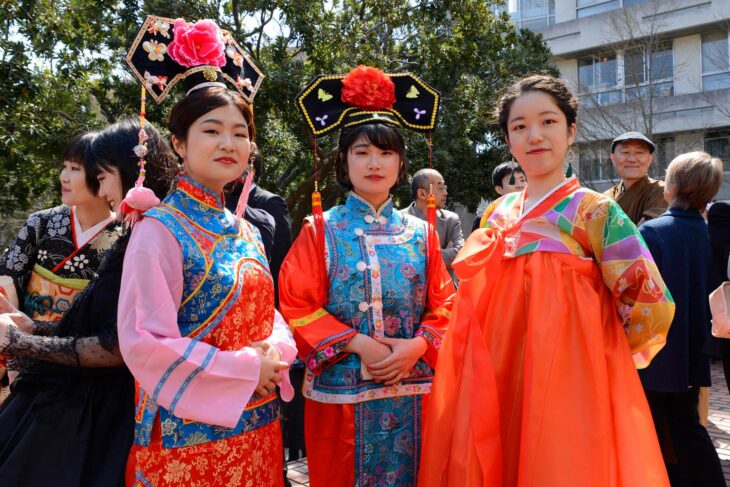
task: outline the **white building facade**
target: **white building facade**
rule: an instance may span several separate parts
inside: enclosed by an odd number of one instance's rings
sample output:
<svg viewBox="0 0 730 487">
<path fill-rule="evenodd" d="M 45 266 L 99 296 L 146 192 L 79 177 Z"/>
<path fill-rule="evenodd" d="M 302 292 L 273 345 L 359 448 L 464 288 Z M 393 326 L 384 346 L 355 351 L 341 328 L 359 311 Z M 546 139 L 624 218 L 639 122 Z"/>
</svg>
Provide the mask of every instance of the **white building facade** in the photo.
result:
<svg viewBox="0 0 730 487">
<path fill-rule="evenodd" d="M 616 177 L 609 159 L 610 140 L 625 131 L 636 130 L 649 135 L 658 147 L 651 176 L 662 178 L 667 164 L 678 154 L 692 150 L 704 150 L 723 159 L 727 177 L 730 166 L 730 0 L 508 0 L 507 9 L 517 25 L 542 33 L 553 54 L 552 60 L 575 93 L 579 94 L 582 104 L 575 167 L 582 182 L 601 191 L 615 183 Z M 719 198 L 730 198 L 730 184 L 725 182 Z"/>
</svg>

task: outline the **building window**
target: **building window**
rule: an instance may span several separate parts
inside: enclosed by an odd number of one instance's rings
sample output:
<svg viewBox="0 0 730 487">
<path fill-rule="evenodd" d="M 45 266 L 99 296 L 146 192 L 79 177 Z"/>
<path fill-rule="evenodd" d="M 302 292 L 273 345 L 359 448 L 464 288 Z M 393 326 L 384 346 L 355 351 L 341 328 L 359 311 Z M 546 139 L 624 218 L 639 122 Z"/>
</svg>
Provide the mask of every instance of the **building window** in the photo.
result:
<svg viewBox="0 0 730 487">
<path fill-rule="evenodd" d="M 651 47 L 630 49 L 624 52 L 624 76 L 626 101 L 644 98 L 673 95 L 673 51 L 671 41 L 658 43 Z"/>
<path fill-rule="evenodd" d="M 508 11 L 516 25 L 520 28 L 537 29 L 555 24 L 555 0 L 508 0 Z"/>
<path fill-rule="evenodd" d="M 727 88 L 730 88 L 730 68 L 729 43 L 727 31 L 720 31 L 716 32 L 708 33 L 702 35 L 702 59 L 703 81 L 703 91 L 709 91 Z"/>
<path fill-rule="evenodd" d="M 622 52 L 582 58 L 578 59 L 578 74 L 579 94 L 585 108 L 622 103 L 651 97 L 672 96 L 674 87 L 673 80 L 674 69 L 672 40 L 656 43 L 653 47 L 628 49 Z"/>
<path fill-rule="evenodd" d="M 619 8 L 648 2 L 649 0 L 577 0 L 576 5 L 576 12 L 578 18 L 586 17 L 602 13 Z"/>
<path fill-rule="evenodd" d="M 667 167 L 674 158 L 675 156 L 675 142 L 674 137 L 664 137 L 662 138 L 655 138 L 654 141 L 656 149 L 654 153 L 654 159 L 649 171 L 649 176 L 656 179 L 664 179 Z"/>
<path fill-rule="evenodd" d="M 582 144 L 579 148 L 579 175 L 582 180 L 587 181 L 595 181 L 616 180 L 616 175 L 610 159 L 610 141 L 601 141 L 587 144 Z"/>
<path fill-rule="evenodd" d="M 578 59 L 578 75 L 579 93 L 582 95 L 592 95 L 590 96 L 580 96 L 586 106 L 615 104 L 621 102 L 621 92 L 618 80 L 618 65 L 616 55 L 614 53 L 598 56 L 594 56 Z"/>
<path fill-rule="evenodd" d="M 704 150 L 714 157 L 718 157 L 723 161 L 724 171 L 730 171 L 730 130 L 722 130 L 724 131 L 709 132 L 704 135 Z"/>
</svg>

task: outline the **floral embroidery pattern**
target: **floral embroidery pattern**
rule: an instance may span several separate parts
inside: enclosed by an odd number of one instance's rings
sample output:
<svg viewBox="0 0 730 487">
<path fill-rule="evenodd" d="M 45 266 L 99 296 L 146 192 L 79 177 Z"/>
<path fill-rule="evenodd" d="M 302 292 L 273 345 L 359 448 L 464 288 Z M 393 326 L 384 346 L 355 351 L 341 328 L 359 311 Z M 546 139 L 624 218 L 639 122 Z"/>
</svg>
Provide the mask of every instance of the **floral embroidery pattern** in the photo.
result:
<svg viewBox="0 0 730 487">
<path fill-rule="evenodd" d="M 64 269 L 74 272 L 74 271 L 82 269 L 89 264 L 89 259 L 85 255 L 81 254 L 82 255 L 75 255 L 64 264 Z"/>
<path fill-rule="evenodd" d="M 70 219 L 68 214 L 62 213 L 60 212 L 53 215 L 48 223 L 47 230 L 48 236 L 52 237 L 64 235 L 70 231 Z"/>
<path fill-rule="evenodd" d="M 159 90 L 164 90 L 164 88 L 167 84 L 168 78 L 167 76 L 156 76 L 152 75 L 147 71 L 144 72 L 144 77 L 148 84 L 148 86 L 156 85 Z"/>
<path fill-rule="evenodd" d="M 14 245 L 6 257 L 6 266 L 13 270 L 18 271 L 22 270 L 29 261 L 28 256 L 23 253 L 21 247 L 17 245 Z"/>
<path fill-rule="evenodd" d="M 207 443 L 170 449 L 163 448 L 158 435 L 147 448 L 133 445 L 128 458 L 126 485 L 135 485 L 134 478 L 144 478 L 152 485 L 159 487 L 176 487 L 181 485 L 200 486 L 251 486 L 272 487 L 281 485 L 283 464 L 281 431 L 278 421 L 247 434 Z"/>
<path fill-rule="evenodd" d="M 356 423 L 355 434 L 355 481 L 356 485 L 379 487 L 402 486 L 415 486 L 419 459 L 417 454 L 420 440 L 421 399 L 418 395 L 391 399 L 370 401 L 355 405 L 355 419 Z"/>
</svg>

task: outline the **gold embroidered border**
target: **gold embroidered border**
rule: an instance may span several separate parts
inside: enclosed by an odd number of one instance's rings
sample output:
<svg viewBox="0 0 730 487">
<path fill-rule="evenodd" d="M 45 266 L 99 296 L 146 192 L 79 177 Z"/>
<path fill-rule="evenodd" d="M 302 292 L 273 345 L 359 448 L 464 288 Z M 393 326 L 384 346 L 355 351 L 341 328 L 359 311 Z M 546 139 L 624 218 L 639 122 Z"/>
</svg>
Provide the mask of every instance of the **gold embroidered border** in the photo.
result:
<svg viewBox="0 0 730 487">
<path fill-rule="evenodd" d="M 312 313 L 308 315 L 301 318 L 293 319 L 289 322 L 290 327 L 299 327 L 304 326 L 312 322 L 329 314 L 324 308 L 320 308 Z"/>
</svg>

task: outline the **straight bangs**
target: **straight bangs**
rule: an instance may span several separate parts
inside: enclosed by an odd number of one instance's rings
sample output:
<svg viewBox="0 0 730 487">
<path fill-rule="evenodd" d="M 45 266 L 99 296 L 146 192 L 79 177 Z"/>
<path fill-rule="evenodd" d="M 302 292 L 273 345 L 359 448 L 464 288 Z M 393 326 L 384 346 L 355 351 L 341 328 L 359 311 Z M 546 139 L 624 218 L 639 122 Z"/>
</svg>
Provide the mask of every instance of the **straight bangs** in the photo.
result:
<svg viewBox="0 0 730 487">
<path fill-rule="evenodd" d="M 387 125 L 386 124 L 366 124 L 360 127 L 358 135 L 363 137 L 372 144 L 383 150 L 391 150 L 397 152 L 403 157 L 405 154 L 405 148 L 404 141 L 397 128 Z"/>
</svg>

